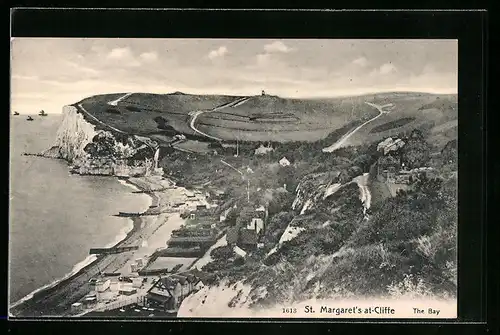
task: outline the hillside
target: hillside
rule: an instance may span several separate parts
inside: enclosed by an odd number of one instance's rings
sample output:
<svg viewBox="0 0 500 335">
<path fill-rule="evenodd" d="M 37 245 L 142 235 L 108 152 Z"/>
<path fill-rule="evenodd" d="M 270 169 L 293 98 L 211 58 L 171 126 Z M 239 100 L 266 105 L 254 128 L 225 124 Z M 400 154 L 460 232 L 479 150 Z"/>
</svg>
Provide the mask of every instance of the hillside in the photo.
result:
<svg viewBox="0 0 500 335">
<path fill-rule="evenodd" d="M 437 150 L 420 131 L 403 140 L 407 143 L 401 154 L 405 164 L 432 167 L 436 171 L 433 177 L 418 176 L 410 185 L 393 196 L 389 194 L 377 200 L 371 207 L 366 202 L 366 190 L 360 182 L 359 177 L 370 173 L 379 158 L 375 145 L 365 145 L 340 149 L 330 154 L 308 150 L 294 156 L 291 167 L 281 167 L 275 163 L 280 155 L 273 151 L 270 157 L 247 156 L 230 159 L 231 163 L 238 167 L 250 166 L 253 171 L 250 192 L 251 204 L 246 204 L 243 183 L 237 174 L 228 172 L 205 157 L 191 168 L 186 179 L 195 184 L 210 179 L 212 186 L 226 190 L 242 209 L 233 222 L 245 222 L 246 210 L 263 204 L 269 208 L 269 222 L 261 240 L 262 246 L 255 249 L 247 249 L 248 255 L 243 259 L 229 246 L 216 248 L 211 254 L 213 261 L 202 269 L 215 275 L 218 280 L 186 300 L 181 307 L 182 316 L 205 316 L 211 314 L 201 302 L 217 302 L 220 298 L 235 315 L 243 316 L 264 310 L 277 311 L 276 306 L 297 305 L 305 301 L 347 299 L 403 298 L 453 301 L 456 296 L 457 283 L 456 242 L 457 216 L 456 141 L 449 141 L 439 156 L 429 157 L 432 151 Z M 169 167 L 165 157 L 164 165 Z"/>
<path fill-rule="evenodd" d="M 334 130 L 339 128 L 354 120 L 362 120 L 375 116 L 377 112 L 365 104 L 362 98 L 346 98 L 325 100 L 313 99 L 286 99 L 275 96 L 255 96 L 240 104 L 215 112 L 202 114 L 199 119 L 199 129 L 206 133 L 224 140 L 257 141 L 275 141 L 279 142 L 294 141 L 314 141 L 324 138 Z"/>
<path fill-rule="evenodd" d="M 168 142 L 172 136 L 179 133 L 193 136 L 197 135 L 189 126 L 190 112 L 198 110 L 208 110 L 235 100 L 239 98 L 234 96 L 194 95 L 178 92 L 167 94 L 133 93 L 113 105 L 108 104 L 126 94 L 112 94 L 95 96 L 84 99 L 74 105 L 80 105 L 94 117 L 108 125 L 128 133 L 146 136 L 151 135 L 163 135 Z"/>
<path fill-rule="evenodd" d="M 349 144 L 354 145 L 358 145 L 366 142 L 379 141 L 385 138 L 396 135 L 403 132 L 410 132 L 414 129 L 419 129 L 425 131 L 431 142 L 435 142 L 441 147 L 445 145 L 447 141 L 458 137 L 458 103 L 456 95 L 438 95 L 418 93 L 413 93 L 403 94 L 399 94 L 394 94 L 376 95 L 368 96 L 368 101 L 373 102 L 379 105 L 392 104 L 389 108 L 389 113 L 385 114 L 359 131 L 355 135 L 350 138 Z"/>
<path fill-rule="evenodd" d="M 377 110 L 366 103 L 370 102 L 380 105 L 389 105 L 388 112 L 361 129 L 349 139 L 349 145 L 358 145 L 366 141 L 373 142 L 401 132 L 417 128 L 429 132 L 434 140 L 443 145 L 451 138 L 456 138 L 458 113 L 456 95 L 437 95 L 422 93 L 387 93 L 350 97 L 323 99 L 289 99 L 270 95 L 245 97 L 220 95 L 193 95 L 180 92 L 167 94 L 133 93 L 124 97 L 125 94 L 112 94 L 96 96 L 81 100 L 76 106 L 80 105 L 96 118 L 110 126 L 128 133 L 146 136 L 153 136 L 157 141 L 170 142 L 174 134 L 183 134 L 195 140 L 210 141 L 217 139 L 225 141 L 276 142 L 304 141 L 313 142 L 326 138 L 332 132 L 349 124 L 368 120 L 377 115 Z M 114 105 L 108 104 L 114 100 L 118 102 Z"/>
</svg>

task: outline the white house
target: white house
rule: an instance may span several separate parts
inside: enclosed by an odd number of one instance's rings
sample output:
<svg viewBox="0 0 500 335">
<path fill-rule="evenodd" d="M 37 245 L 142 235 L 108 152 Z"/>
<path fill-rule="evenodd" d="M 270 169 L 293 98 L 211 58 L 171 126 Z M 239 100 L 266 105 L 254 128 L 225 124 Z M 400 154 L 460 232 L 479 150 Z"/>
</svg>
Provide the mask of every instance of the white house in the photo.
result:
<svg viewBox="0 0 500 335">
<path fill-rule="evenodd" d="M 140 288 L 142 286 L 143 280 L 143 279 L 139 277 L 134 277 L 136 278 L 132 278 L 132 287 L 135 288 Z"/>
<path fill-rule="evenodd" d="M 220 214 L 219 220 L 220 222 L 224 222 L 227 218 L 227 217 L 231 210 L 231 208 L 229 208 L 224 211 L 224 212 Z"/>
<path fill-rule="evenodd" d="M 98 280 L 96 283 L 95 290 L 98 292 L 103 292 L 107 290 L 110 286 L 111 281 L 109 280 Z"/>
<path fill-rule="evenodd" d="M 264 229 L 264 223 L 263 219 L 259 218 L 253 218 L 249 224 L 247 225 L 247 229 L 255 230 L 255 231 L 257 234 L 262 230 Z"/>
<path fill-rule="evenodd" d="M 291 165 L 290 161 L 285 157 L 283 157 L 279 162 L 280 165 L 284 167 L 289 166 Z"/>
</svg>

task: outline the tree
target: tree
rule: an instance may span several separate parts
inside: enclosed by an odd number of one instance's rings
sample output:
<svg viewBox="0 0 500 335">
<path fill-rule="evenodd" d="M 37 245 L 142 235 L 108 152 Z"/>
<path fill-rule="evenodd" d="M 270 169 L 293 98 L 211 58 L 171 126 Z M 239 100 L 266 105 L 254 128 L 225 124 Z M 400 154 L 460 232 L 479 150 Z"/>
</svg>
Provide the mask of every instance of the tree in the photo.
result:
<svg viewBox="0 0 500 335">
<path fill-rule="evenodd" d="M 229 259 L 234 256 L 234 252 L 231 246 L 225 245 L 227 246 L 223 246 L 213 249 L 210 253 L 213 259 Z"/>
<path fill-rule="evenodd" d="M 441 158 L 444 164 L 456 164 L 458 156 L 457 149 L 457 140 L 455 139 L 450 141 L 449 141 L 442 150 L 441 153 Z"/>
<path fill-rule="evenodd" d="M 431 147 L 425 140 L 422 134 L 418 131 L 414 131 L 410 136 L 407 143 L 402 149 L 402 159 L 406 166 L 410 168 L 416 168 L 424 166 L 430 159 L 430 155 Z"/>
<path fill-rule="evenodd" d="M 269 214 L 272 215 L 278 213 L 284 209 L 289 205 L 291 198 L 289 193 L 287 192 L 274 192 L 273 197 L 269 203 Z"/>
</svg>

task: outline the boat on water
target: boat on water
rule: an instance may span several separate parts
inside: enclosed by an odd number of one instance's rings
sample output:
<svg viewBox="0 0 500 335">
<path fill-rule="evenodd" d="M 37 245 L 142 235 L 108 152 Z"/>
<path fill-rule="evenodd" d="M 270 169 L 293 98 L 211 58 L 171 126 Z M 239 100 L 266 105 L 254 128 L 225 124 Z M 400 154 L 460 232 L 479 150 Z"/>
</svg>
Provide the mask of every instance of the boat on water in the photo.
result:
<svg viewBox="0 0 500 335">
<path fill-rule="evenodd" d="M 41 110 L 38 115 L 43 116 L 47 116 L 48 114 L 44 112 L 46 111 L 42 110 Z"/>
<path fill-rule="evenodd" d="M 17 112 L 18 111 L 14 112 L 14 115 L 21 115 Z"/>
<path fill-rule="evenodd" d="M 34 119 L 30 116 L 28 116 L 27 121 L 33 121 Z"/>
</svg>

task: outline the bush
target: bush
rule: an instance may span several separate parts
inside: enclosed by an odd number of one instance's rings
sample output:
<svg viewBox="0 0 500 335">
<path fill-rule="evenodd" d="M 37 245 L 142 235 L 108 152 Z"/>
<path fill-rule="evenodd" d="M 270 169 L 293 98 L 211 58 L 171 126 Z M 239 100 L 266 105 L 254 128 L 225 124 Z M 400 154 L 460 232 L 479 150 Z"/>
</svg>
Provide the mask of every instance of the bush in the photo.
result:
<svg viewBox="0 0 500 335">
<path fill-rule="evenodd" d="M 405 117 L 407 118 L 402 118 L 391 121 L 388 122 L 377 126 L 372 128 L 369 133 L 376 133 L 381 132 L 392 129 L 401 127 L 415 120 L 417 118 L 413 117 Z"/>
<path fill-rule="evenodd" d="M 113 108 L 108 108 L 105 110 L 107 113 L 114 114 L 120 114 L 122 113 L 118 110 Z"/>
<path fill-rule="evenodd" d="M 244 258 L 240 256 L 239 256 L 237 257 L 236 257 L 233 263 L 236 266 L 240 266 L 244 264 L 245 262 Z"/>
<path fill-rule="evenodd" d="M 235 255 L 233 249 L 228 245 L 224 246 L 222 246 L 214 249 L 211 251 L 210 256 L 214 259 L 229 259 L 233 257 Z"/>
<path fill-rule="evenodd" d="M 137 112 L 141 112 L 141 109 L 135 106 L 127 106 L 125 107 L 128 111 Z"/>
</svg>

